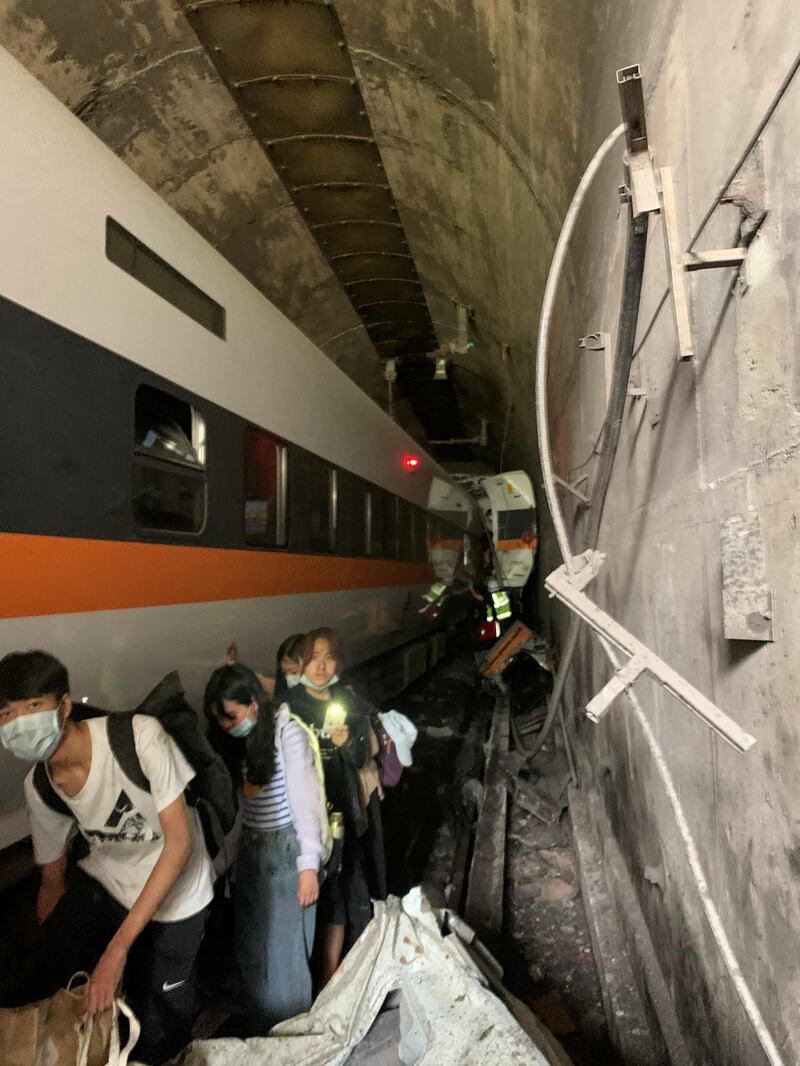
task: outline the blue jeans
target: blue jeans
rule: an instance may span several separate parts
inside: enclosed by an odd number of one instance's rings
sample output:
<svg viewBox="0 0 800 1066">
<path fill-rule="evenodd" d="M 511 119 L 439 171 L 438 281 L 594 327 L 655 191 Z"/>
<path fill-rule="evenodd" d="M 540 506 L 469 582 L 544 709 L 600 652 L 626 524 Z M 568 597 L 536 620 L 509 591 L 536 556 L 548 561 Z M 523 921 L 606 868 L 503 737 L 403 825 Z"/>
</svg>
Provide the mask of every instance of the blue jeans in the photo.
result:
<svg viewBox="0 0 800 1066">
<path fill-rule="evenodd" d="M 266 832 L 244 828 L 240 839 L 236 869 L 235 910 L 236 953 L 252 1035 L 264 1035 L 277 1023 L 309 1009 L 312 1001 L 312 984 L 309 961 L 313 945 L 316 914 L 316 904 L 302 910 L 297 903 L 297 839 L 293 827 Z"/>
</svg>

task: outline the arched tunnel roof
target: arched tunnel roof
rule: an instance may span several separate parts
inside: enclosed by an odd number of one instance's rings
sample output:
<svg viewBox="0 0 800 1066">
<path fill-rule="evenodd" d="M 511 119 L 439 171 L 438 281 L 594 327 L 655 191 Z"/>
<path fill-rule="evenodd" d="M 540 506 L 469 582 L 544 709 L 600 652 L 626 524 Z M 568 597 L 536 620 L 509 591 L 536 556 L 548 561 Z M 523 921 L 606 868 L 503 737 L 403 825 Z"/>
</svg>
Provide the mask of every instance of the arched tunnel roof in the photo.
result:
<svg viewBox="0 0 800 1066">
<path fill-rule="evenodd" d="M 562 4 L 482 3 L 472 0 L 387 0 L 382 4 L 280 0 L 177 2 L 173 0 L 89 0 L 76 6 L 51 0 L 7 0 L 0 13 L 0 42 L 382 406 L 388 405 L 383 359 L 399 356 L 396 418 L 421 441 L 477 436 L 481 416 L 489 420 L 488 447 L 430 446 L 439 460 L 480 459 L 496 466 L 506 440 L 505 460 L 533 454 L 532 355 L 538 305 L 560 219 L 575 179 L 578 119 L 586 81 L 581 42 L 592 26 Z M 431 352 L 441 345 L 449 356 L 447 380 L 434 380 Z M 468 351 L 459 335 L 457 304 L 467 308 Z"/>
</svg>

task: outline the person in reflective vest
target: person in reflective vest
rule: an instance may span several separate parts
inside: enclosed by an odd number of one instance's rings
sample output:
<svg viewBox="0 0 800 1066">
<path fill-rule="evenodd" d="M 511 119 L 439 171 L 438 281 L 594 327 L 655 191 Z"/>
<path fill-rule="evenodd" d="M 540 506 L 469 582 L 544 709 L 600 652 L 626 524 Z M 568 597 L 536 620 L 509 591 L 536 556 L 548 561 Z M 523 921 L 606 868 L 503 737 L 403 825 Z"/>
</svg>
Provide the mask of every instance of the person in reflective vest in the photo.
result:
<svg viewBox="0 0 800 1066">
<path fill-rule="evenodd" d="M 496 619 L 501 623 L 509 619 L 512 615 L 511 602 L 508 594 L 505 590 L 499 589 L 491 591 L 492 602 Z"/>
<path fill-rule="evenodd" d="M 424 614 L 426 618 L 432 620 L 438 617 L 447 594 L 447 588 L 444 583 L 437 580 L 423 596 L 424 606 L 420 608 L 419 613 Z"/>
</svg>

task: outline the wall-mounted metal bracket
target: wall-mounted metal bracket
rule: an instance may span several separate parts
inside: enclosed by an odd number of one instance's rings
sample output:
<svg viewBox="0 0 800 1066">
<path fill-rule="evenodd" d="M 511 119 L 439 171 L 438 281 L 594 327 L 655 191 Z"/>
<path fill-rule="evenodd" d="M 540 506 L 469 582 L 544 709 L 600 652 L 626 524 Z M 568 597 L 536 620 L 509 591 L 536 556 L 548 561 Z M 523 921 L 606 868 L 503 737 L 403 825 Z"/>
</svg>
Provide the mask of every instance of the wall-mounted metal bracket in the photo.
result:
<svg viewBox="0 0 800 1066">
<path fill-rule="evenodd" d="M 647 212 L 659 210 L 660 205 L 652 155 L 648 140 L 640 65 L 634 64 L 616 71 L 622 115 L 626 125 L 626 131 L 628 184 L 634 218 Z"/>
<path fill-rule="evenodd" d="M 591 501 L 586 495 L 578 490 L 576 485 L 581 482 L 569 483 L 554 474 L 552 479 L 568 492 L 579 500 L 583 505 L 589 505 Z"/>
<path fill-rule="evenodd" d="M 635 218 L 645 213 L 660 210 L 660 201 L 652 152 L 648 150 L 631 154 L 627 157 L 627 164 L 633 214 Z"/>
<path fill-rule="evenodd" d="M 695 353 L 689 309 L 689 299 L 685 276 L 687 272 L 725 267 L 741 267 L 746 261 L 747 249 L 743 247 L 728 249 L 683 253 L 678 222 L 673 175 L 670 167 L 661 167 L 660 172 L 664 239 L 675 323 L 678 339 L 678 360 L 683 361 L 692 358 Z"/>
<path fill-rule="evenodd" d="M 671 168 L 663 166 L 660 170 L 664 243 L 672 300 L 673 313 L 678 341 L 678 361 L 690 360 L 695 354 L 689 310 L 688 296 L 685 284 L 684 270 L 675 195 L 674 182 Z"/>
<path fill-rule="evenodd" d="M 602 351 L 604 355 L 604 373 L 605 397 L 607 403 L 610 390 L 610 386 L 613 367 L 613 354 L 610 333 L 602 331 L 594 331 L 578 339 L 578 346 L 588 352 Z"/>
<path fill-rule="evenodd" d="M 686 271 L 693 271 L 710 269 L 722 267 L 741 267 L 745 262 L 747 254 L 747 249 L 742 247 L 728 249 L 686 253 L 683 257 L 683 266 Z"/>
<path fill-rule="evenodd" d="M 608 710 L 612 702 L 644 673 L 648 674 L 700 718 L 705 724 L 739 752 L 746 752 L 756 740 L 614 619 L 594 603 L 583 590 L 598 572 L 605 559 L 603 553 L 588 551 L 572 559 L 577 572 L 571 575 L 563 565 L 546 577 L 545 586 L 549 593 L 557 598 L 591 627 L 601 637 L 627 656 L 628 660 L 587 706 L 587 716 L 595 723 Z"/>
<path fill-rule="evenodd" d="M 597 331 L 587 334 L 586 336 L 579 338 L 578 343 L 579 347 L 589 351 L 610 350 L 610 334 L 606 332 Z"/>
</svg>

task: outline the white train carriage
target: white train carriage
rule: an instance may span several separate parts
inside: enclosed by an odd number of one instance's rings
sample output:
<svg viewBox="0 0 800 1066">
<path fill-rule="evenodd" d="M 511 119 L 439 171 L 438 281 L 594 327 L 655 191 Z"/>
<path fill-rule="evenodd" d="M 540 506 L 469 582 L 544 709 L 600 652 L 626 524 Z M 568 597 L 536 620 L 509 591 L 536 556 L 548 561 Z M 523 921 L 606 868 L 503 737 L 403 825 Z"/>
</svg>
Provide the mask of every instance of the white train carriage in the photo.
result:
<svg viewBox="0 0 800 1066">
<path fill-rule="evenodd" d="M 166 671 L 179 668 L 190 698 L 198 704 L 206 678 L 234 638 L 242 660 L 267 669 L 279 641 L 289 633 L 328 623 L 340 630 L 354 662 L 411 639 L 425 625 L 416 608 L 431 579 L 426 541 L 459 540 L 470 503 L 460 490 L 446 517 L 429 513 L 428 496 L 439 497 L 447 475 L 296 328 L 11 57 L 0 50 L 4 163 L 0 173 L 0 289 L 2 396 L 0 427 L 0 651 L 44 647 L 69 665 L 74 696 L 111 709 L 133 706 Z M 0 848 L 27 834 L 20 789 L 26 767 L 0 751 Z M 409 451 L 421 456 L 420 465 L 410 470 L 401 461 Z"/>
</svg>

